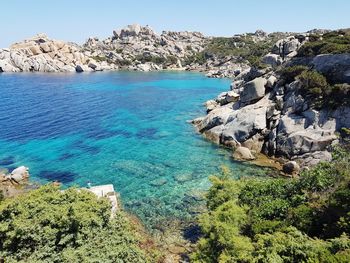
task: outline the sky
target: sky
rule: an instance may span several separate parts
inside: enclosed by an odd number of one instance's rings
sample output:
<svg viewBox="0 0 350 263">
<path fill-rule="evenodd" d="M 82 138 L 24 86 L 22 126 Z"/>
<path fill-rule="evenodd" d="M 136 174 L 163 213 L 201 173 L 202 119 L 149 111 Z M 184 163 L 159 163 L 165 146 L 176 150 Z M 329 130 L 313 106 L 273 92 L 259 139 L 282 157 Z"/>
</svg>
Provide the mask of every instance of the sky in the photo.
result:
<svg viewBox="0 0 350 263">
<path fill-rule="evenodd" d="M 7 47 L 12 43 L 28 38 L 38 33 L 45 33 L 51 38 L 74 42 L 82 44 L 88 37 L 94 36 L 105 38 L 112 35 L 114 29 L 122 28 L 129 24 L 137 23 L 151 26 L 156 32 L 160 33 L 164 30 L 185 31 L 198 31 L 210 36 L 231 36 L 237 33 L 253 32 L 259 29 L 269 32 L 281 31 L 298 32 L 304 32 L 311 29 L 318 28 L 336 29 L 350 27 L 350 0 L 294 0 L 290 1 L 284 0 L 176 0 L 172 1 L 162 0 L 63 0 L 56 1 L 42 0 L 1 0 L 0 9 L 2 24 L 0 28 L 0 47 Z"/>
</svg>

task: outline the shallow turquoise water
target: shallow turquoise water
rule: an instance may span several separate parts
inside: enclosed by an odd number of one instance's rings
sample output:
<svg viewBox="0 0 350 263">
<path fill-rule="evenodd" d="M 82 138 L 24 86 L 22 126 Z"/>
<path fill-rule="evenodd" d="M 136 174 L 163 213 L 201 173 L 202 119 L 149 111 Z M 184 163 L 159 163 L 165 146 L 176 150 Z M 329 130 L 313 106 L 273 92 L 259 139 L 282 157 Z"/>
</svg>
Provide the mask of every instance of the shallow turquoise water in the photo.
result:
<svg viewBox="0 0 350 263">
<path fill-rule="evenodd" d="M 85 187 L 88 181 L 95 185 L 112 183 L 120 194 L 125 208 L 137 214 L 148 226 L 154 227 L 162 221 L 171 218 L 191 218 L 195 213 L 194 207 L 199 201 L 198 192 L 209 188 L 208 176 L 218 172 L 221 165 L 229 166 L 239 176 L 258 171 L 254 167 L 233 162 L 228 151 L 217 147 L 202 138 L 187 121 L 205 114 L 203 102 L 228 89 L 230 81 L 223 79 L 209 79 L 200 74 L 181 72 L 141 73 L 124 72 L 113 72 L 109 73 L 73 74 L 0 74 L 0 166 L 12 169 L 20 165 L 29 166 L 32 180 L 43 183 L 55 180 L 61 181 L 65 186 L 76 185 Z"/>
</svg>

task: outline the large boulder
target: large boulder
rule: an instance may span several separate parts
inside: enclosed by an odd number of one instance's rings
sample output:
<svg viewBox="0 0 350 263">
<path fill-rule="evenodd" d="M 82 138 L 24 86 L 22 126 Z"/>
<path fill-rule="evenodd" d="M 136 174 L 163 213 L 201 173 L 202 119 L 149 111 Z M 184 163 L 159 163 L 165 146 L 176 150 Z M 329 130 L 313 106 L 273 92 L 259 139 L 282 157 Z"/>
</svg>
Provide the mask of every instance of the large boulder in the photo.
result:
<svg viewBox="0 0 350 263">
<path fill-rule="evenodd" d="M 255 158 L 251 152 L 248 148 L 244 147 L 241 146 L 241 147 L 236 148 L 233 154 L 233 158 L 236 160 L 243 161 L 247 161 L 254 160 Z"/>
<path fill-rule="evenodd" d="M 270 53 L 266 55 L 262 58 L 262 62 L 266 64 L 271 65 L 273 67 L 275 67 L 281 65 L 283 61 L 281 57 L 279 55 Z"/>
<path fill-rule="evenodd" d="M 220 94 L 219 95 L 216 100 L 220 105 L 224 105 L 233 102 L 237 102 L 239 99 L 240 95 L 238 94 L 233 91 L 227 91 L 229 92 L 224 92 Z"/>
<path fill-rule="evenodd" d="M 208 113 L 214 109 L 218 106 L 218 104 L 216 100 L 209 100 L 205 102 L 205 106 L 207 110 L 207 114 Z"/>
<path fill-rule="evenodd" d="M 13 170 L 9 176 L 11 180 L 15 181 L 15 182 L 19 183 L 24 180 L 28 178 L 29 176 L 29 170 L 28 168 L 24 166 L 21 166 Z"/>
<path fill-rule="evenodd" d="M 240 101 L 245 104 L 255 101 L 264 97 L 265 93 L 265 85 L 267 84 L 267 80 L 262 77 L 260 77 L 248 82 L 244 85 L 244 88 L 240 95 Z"/>
<path fill-rule="evenodd" d="M 324 128 L 319 126 L 318 123 L 312 123 L 308 122 L 307 118 L 298 115 L 292 114 L 288 114 L 283 116 L 280 120 L 278 128 L 278 132 L 276 140 L 277 153 L 288 158 L 298 155 L 302 155 L 307 153 L 319 151 L 325 151 L 327 147 L 331 145 L 333 141 L 337 139 L 335 132 L 335 123 L 327 122 L 327 124 Z"/>
<path fill-rule="evenodd" d="M 276 42 L 272 50 L 273 53 L 279 55 L 283 53 L 284 51 L 284 55 L 287 55 L 293 52 L 298 50 L 301 45 L 300 41 L 293 36 L 283 39 L 280 40 Z"/>
<path fill-rule="evenodd" d="M 300 168 L 299 164 L 295 161 L 290 161 L 286 163 L 283 166 L 283 172 L 290 175 L 298 174 L 300 170 Z"/>
<path fill-rule="evenodd" d="M 229 107 L 224 107 L 221 107 L 213 109 L 209 114 L 199 121 L 195 122 L 197 127 L 200 132 L 203 132 L 212 129 L 213 127 L 221 125 L 226 123 L 228 119 L 233 112 L 233 110 Z"/>
<path fill-rule="evenodd" d="M 314 58 L 311 63 L 313 65 L 314 69 L 320 72 L 328 77 L 332 82 L 339 83 L 350 83 L 350 54 L 326 54 L 322 55 L 319 55 Z"/>
<path fill-rule="evenodd" d="M 267 109 L 270 103 L 271 103 L 267 97 L 266 97 L 255 104 L 249 105 L 234 111 L 230 114 L 225 125 L 222 135 L 222 144 L 230 144 L 233 140 L 233 142 L 244 143 L 258 133 L 263 131 L 267 127 L 266 117 Z M 254 140 L 251 142 L 257 142 L 260 140 Z M 249 148 L 256 148 L 252 146 Z"/>
</svg>

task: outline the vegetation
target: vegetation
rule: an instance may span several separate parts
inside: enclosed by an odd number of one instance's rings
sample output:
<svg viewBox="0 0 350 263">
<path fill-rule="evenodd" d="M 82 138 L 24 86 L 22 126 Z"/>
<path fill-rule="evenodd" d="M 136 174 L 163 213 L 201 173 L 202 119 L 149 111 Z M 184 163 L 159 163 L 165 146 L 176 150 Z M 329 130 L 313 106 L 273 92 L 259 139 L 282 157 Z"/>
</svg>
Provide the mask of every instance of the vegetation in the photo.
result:
<svg viewBox="0 0 350 263">
<path fill-rule="evenodd" d="M 318 108 L 327 107 L 336 107 L 344 105 L 350 105 L 350 84 L 336 84 L 334 85 L 330 84 L 326 77 L 318 72 L 307 67 L 302 65 L 295 65 L 297 66 L 286 67 L 280 70 L 281 77 L 286 83 L 290 83 L 295 80 L 298 80 L 302 83 L 300 93 L 312 103 L 314 107 Z"/>
<path fill-rule="evenodd" d="M 105 56 L 93 56 L 95 57 L 91 57 L 97 62 L 109 61 L 108 60 Z"/>
<path fill-rule="evenodd" d="M 82 190 L 70 189 L 63 191 L 51 184 L 12 199 L 6 199 L 0 203 L 0 262 L 2 257 L 7 262 L 148 262 L 144 252 L 140 248 L 140 238 L 130 224 L 127 218 L 123 213 L 119 213 L 111 220 L 110 215 L 110 203 L 105 199 L 99 199 L 92 193 Z"/>
<path fill-rule="evenodd" d="M 302 57 L 309 56 L 315 56 L 321 54 L 331 54 L 350 53 L 350 31 L 346 30 L 340 30 L 338 31 L 334 31 L 327 33 L 323 35 L 319 35 L 315 34 L 310 36 L 309 39 L 310 41 L 306 43 L 300 48 L 298 52 L 298 56 Z"/>
<path fill-rule="evenodd" d="M 160 57 L 162 56 L 155 56 L 143 54 L 144 55 L 137 55 L 135 58 L 135 60 L 137 60 L 143 63 L 150 62 L 151 62 L 158 65 L 164 64 L 167 65 L 172 65 L 177 63 L 177 58 L 174 56 Z"/>
<path fill-rule="evenodd" d="M 212 186 L 208 194 L 207 201 L 208 212 L 200 217 L 200 224 L 204 236 L 199 240 L 197 251 L 191 256 L 194 262 L 315 262 L 349 262 L 350 254 L 350 154 L 343 150 L 337 150 L 334 154 L 334 161 L 330 163 L 323 163 L 310 170 L 303 173 L 299 179 L 248 178 L 238 180 L 230 179 L 229 172 L 225 170 L 221 176 L 211 178 Z"/>
<path fill-rule="evenodd" d="M 270 37 L 265 40 L 259 41 L 255 40 L 250 34 L 245 36 L 233 37 L 229 38 L 225 37 L 217 37 L 212 39 L 207 46 L 202 52 L 195 54 L 185 60 L 185 64 L 189 64 L 194 63 L 203 64 L 210 58 L 214 56 L 220 58 L 231 56 L 237 57 L 242 60 L 248 60 L 252 66 L 261 67 L 265 67 L 261 62 L 261 58 L 269 52 L 278 38 L 277 36 Z"/>
</svg>

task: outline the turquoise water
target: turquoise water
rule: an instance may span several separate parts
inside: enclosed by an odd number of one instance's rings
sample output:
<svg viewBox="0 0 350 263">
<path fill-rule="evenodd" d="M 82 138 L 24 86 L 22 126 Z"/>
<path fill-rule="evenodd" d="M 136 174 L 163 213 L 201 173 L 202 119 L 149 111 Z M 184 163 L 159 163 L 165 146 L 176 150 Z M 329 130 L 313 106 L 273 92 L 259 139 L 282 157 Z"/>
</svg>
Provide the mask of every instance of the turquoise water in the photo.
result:
<svg viewBox="0 0 350 263">
<path fill-rule="evenodd" d="M 209 79 L 200 74 L 181 72 L 143 73 L 122 72 L 73 74 L 0 74 L 0 166 L 10 169 L 24 164 L 30 168 L 31 180 L 42 183 L 57 180 L 68 186 L 74 185 L 86 186 L 88 181 L 95 185 L 112 183 L 120 194 L 124 207 L 138 215 L 148 226 L 155 227 L 163 221 L 173 218 L 187 219 L 196 215 L 196 205 L 201 199 L 200 192 L 209 188 L 208 176 L 218 172 L 221 165 L 229 166 L 238 176 L 251 173 L 257 168 L 232 161 L 227 150 L 215 146 L 201 137 L 187 121 L 205 114 L 203 102 L 228 89 L 230 81 L 225 79 Z"/>
</svg>

